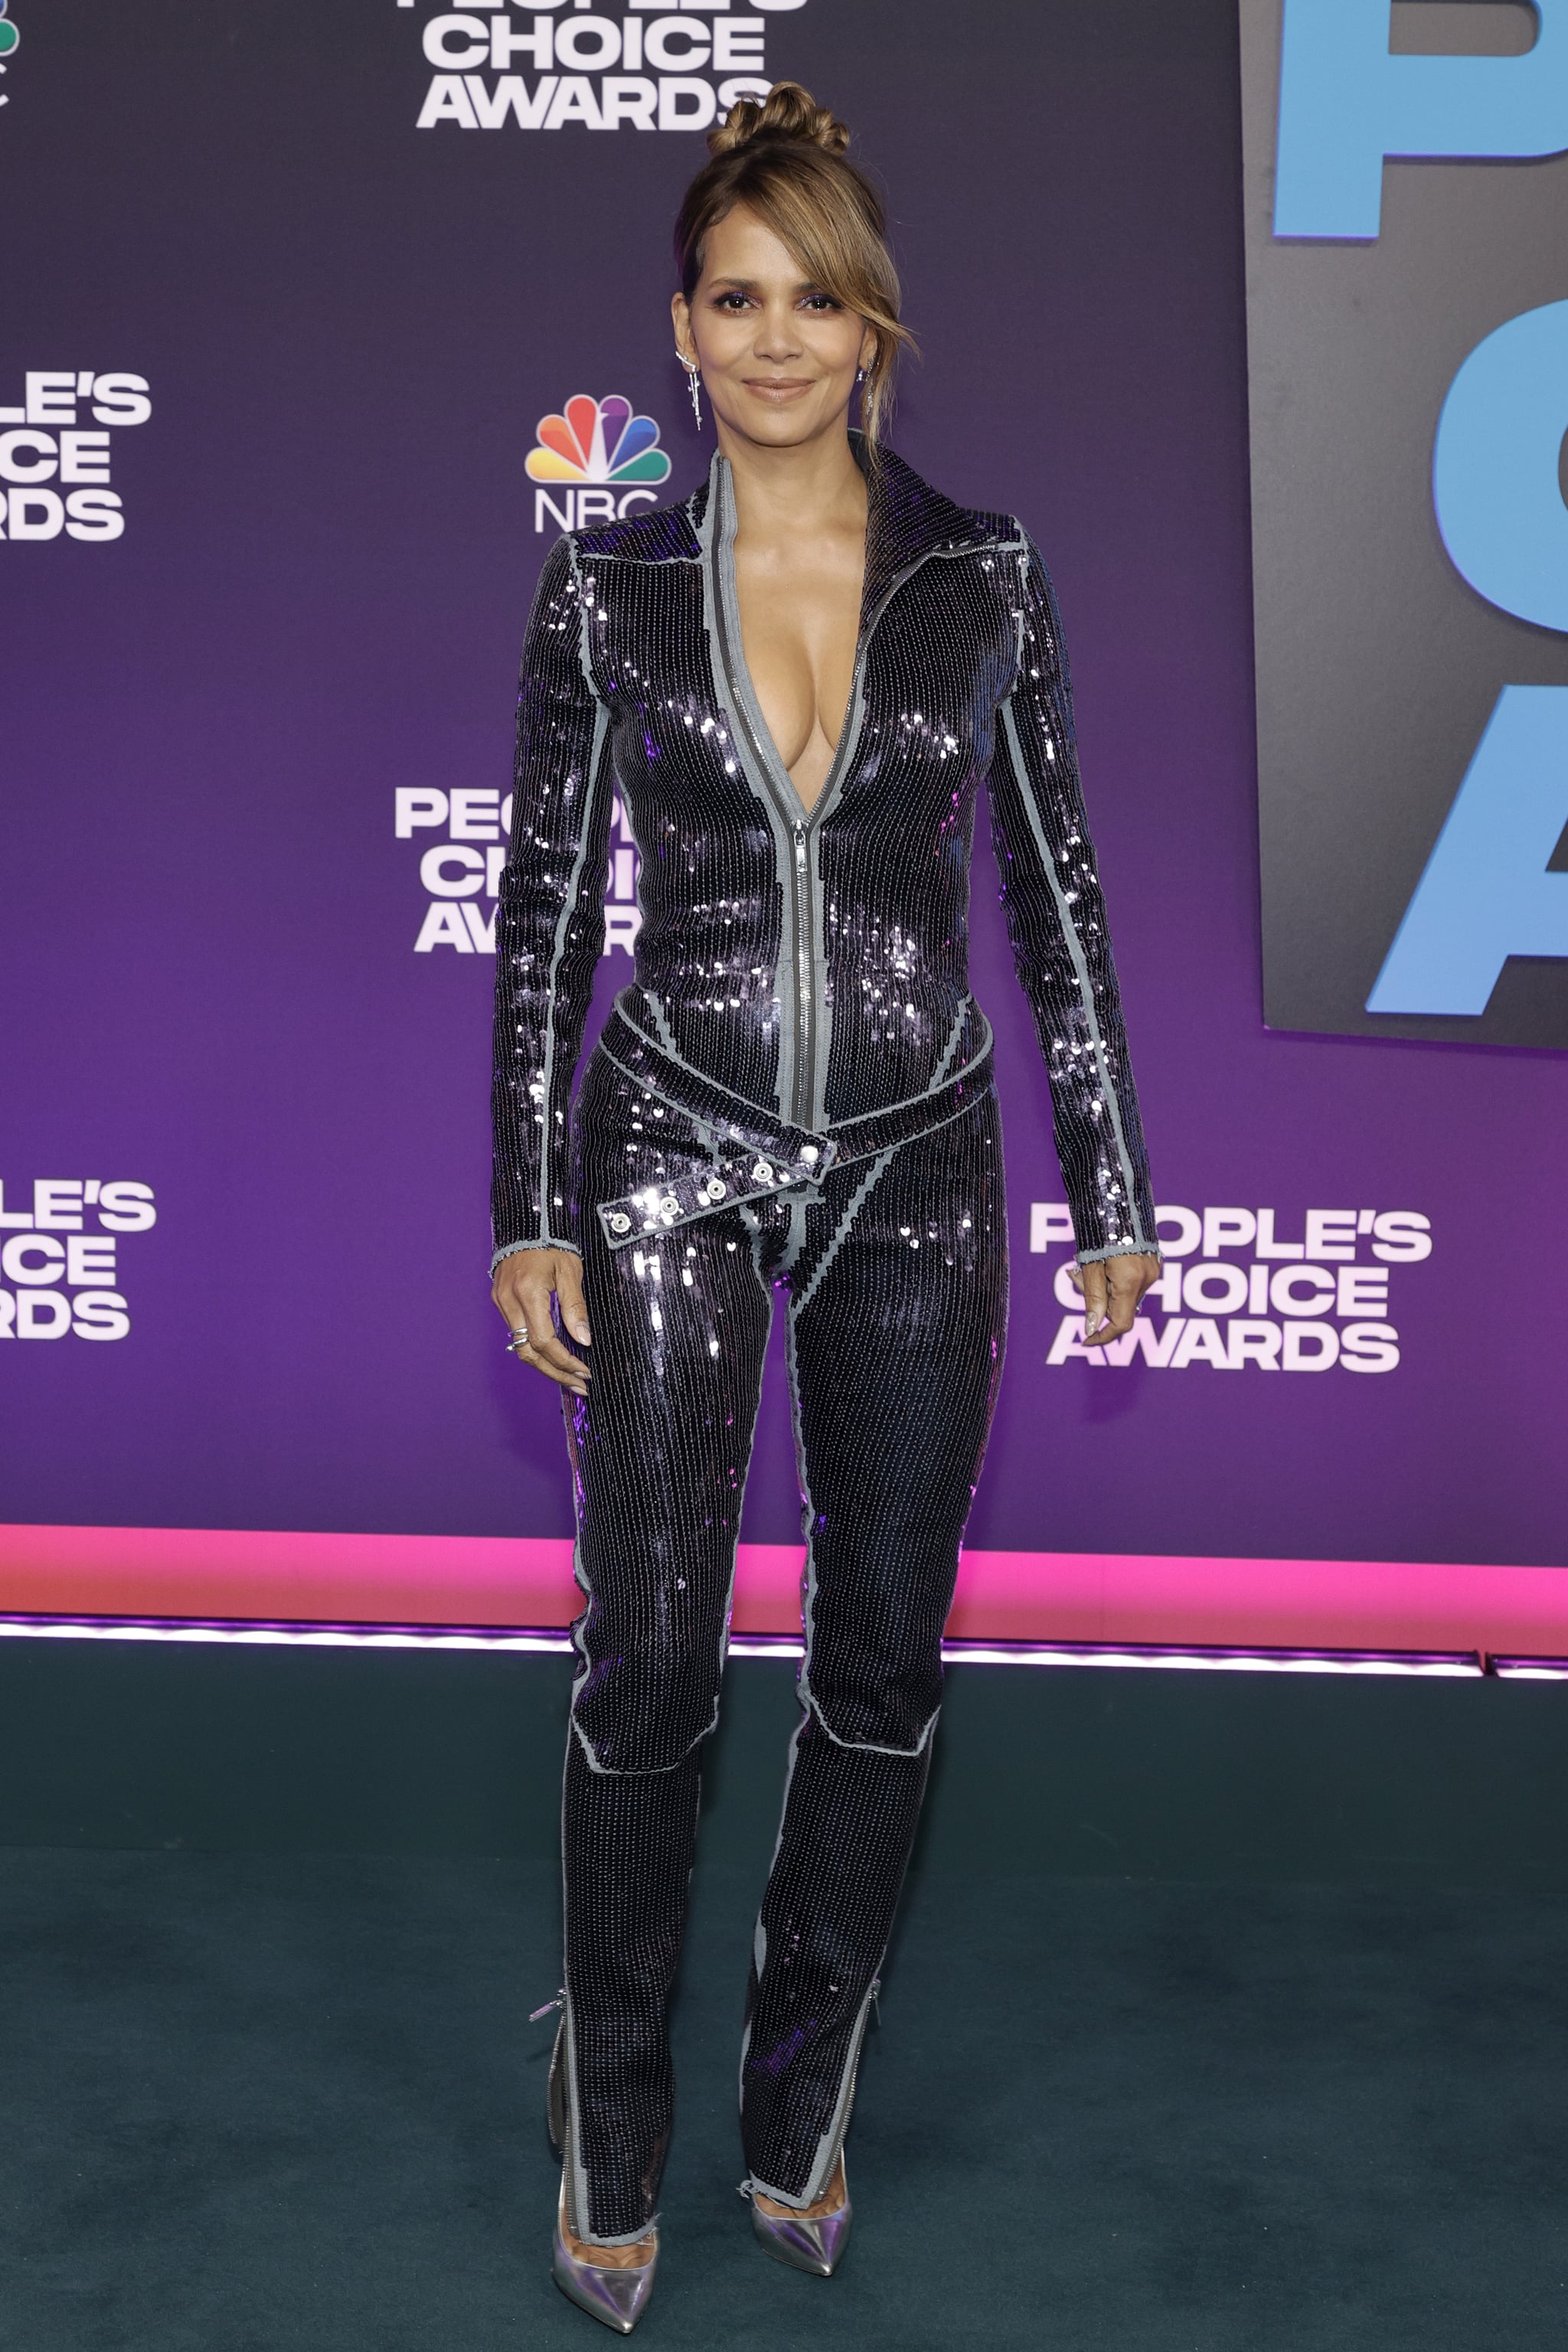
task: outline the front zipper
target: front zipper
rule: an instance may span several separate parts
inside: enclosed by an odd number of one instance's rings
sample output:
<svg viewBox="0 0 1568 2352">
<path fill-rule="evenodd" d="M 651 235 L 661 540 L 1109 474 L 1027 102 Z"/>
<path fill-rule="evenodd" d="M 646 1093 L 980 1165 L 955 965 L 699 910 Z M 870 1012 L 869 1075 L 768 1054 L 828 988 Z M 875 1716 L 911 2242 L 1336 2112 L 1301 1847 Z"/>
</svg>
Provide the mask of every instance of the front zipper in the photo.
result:
<svg viewBox="0 0 1568 2352">
<path fill-rule="evenodd" d="M 810 1126 L 810 1096 L 802 1081 L 812 1028 L 811 943 L 806 822 L 791 820 L 793 856 L 779 879 L 787 902 L 784 929 L 789 944 L 788 961 L 796 998 L 795 1041 L 788 1116 L 795 1126 Z M 743 651 L 731 642 L 727 615 L 721 530 L 726 519 L 721 509 L 710 548 L 712 608 L 722 670 L 734 719 L 745 740 L 765 787 L 771 787 L 775 805 L 781 798 L 773 774 L 777 753 L 752 728 L 739 674 L 743 668 Z"/>
<path fill-rule="evenodd" d="M 812 983 L 812 961 L 816 930 L 807 844 L 807 822 L 798 820 L 794 826 L 796 910 L 797 1049 L 795 1062 L 793 1116 L 795 1126 L 810 1129 L 815 1100 L 815 992 Z"/>
<path fill-rule="evenodd" d="M 826 806 L 858 744 L 862 716 L 862 682 L 869 627 L 858 647 L 846 719 L 829 773 L 812 809 L 790 819 L 793 856 L 784 882 L 788 906 L 785 930 L 793 944 L 793 975 L 796 997 L 795 1042 L 789 1116 L 795 1126 L 811 1130 L 814 1124 L 816 1087 L 816 993 L 813 982 L 816 908 L 809 837 L 815 822 Z M 746 700 L 737 678 L 737 667 L 743 664 L 743 651 L 731 644 L 721 576 L 714 585 L 714 603 L 721 659 L 732 707 L 764 782 L 773 783 L 775 803 L 783 799 L 774 773 L 778 770 L 798 811 L 800 800 L 770 740 L 760 739 L 749 718 Z M 872 627 L 889 601 L 885 595 L 872 618 Z M 907 572 L 890 585 L 888 596 L 910 574 Z"/>
<path fill-rule="evenodd" d="M 813 980 L 816 932 L 813 866 L 809 853 L 811 834 L 828 805 L 857 750 L 862 728 L 864 672 L 872 634 L 893 597 L 931 557 L 950 551 L 931 548 L 895 575 L 880 596 L 858 640 L 844 728 L 824 787 L 809 812 L 790 815 L 789 802 L 801 810 L 800 798 L 770 739 L 760 740 L 749 719 L 746 696 L 737 680 L 744 667 L 743 648 L 731 643 L 726 614 L 723 548 L 732 548 L 733 522 L 726 489 L 711 541 L 712 600 L 722 664 L 731 704 L 764 781 L 773 784 L 775 803 L 791 825 L 794 856 L 785 887 L 789 902 L 786 930 L 793 940 L 796 1042 L 789 1117 L 795 1127 L 812 1129 L 816 1106 L 816 994 Z M 968 548 L 951 551 L 968 555 L 981 551 Z"/>
</svg>

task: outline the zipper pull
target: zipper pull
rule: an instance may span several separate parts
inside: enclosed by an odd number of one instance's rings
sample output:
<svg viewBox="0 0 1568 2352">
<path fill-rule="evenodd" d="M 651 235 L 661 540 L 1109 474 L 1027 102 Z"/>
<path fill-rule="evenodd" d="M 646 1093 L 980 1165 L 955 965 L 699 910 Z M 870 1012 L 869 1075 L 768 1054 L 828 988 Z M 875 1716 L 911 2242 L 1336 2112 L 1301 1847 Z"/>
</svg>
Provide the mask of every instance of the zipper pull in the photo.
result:
<svg viewBox="0 0 1568 2352">
<path fill-rule="evenodd" d="M 552 2011 L 565 2008 L 565 1989 L 562 1988 L 555 1997 L 530 2014 L 529 2022 L 538 2021 Z"/>
</svg>

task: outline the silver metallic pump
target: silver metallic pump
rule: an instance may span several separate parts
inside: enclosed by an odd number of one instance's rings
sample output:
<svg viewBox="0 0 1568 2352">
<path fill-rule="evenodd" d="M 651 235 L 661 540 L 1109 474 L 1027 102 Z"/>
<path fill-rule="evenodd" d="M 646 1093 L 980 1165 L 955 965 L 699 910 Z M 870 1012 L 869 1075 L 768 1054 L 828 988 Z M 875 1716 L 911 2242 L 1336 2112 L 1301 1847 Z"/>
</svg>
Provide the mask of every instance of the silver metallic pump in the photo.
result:
<svg viewBox="0 0 1568 2352">
<path fill-rule="evenodd" d="M 573 2253 L 566 2241 L 567 2203 L 564 2168 L 569 2134 L 564 2062 L 564 1994 L 557 1997 L 563 2012 L 551 2060 L 547 2087 L 547 2121 L 552 2143 L 563 2166 L 553 2242 L 552 2276 L 565 2295 L 581 2309 L 616 2332 L 629 2336 L 642 2317 L 650 2300 L 658 2262 L 658 2235 L 654 2232 L 655 2251 L 647 2263 L 631 2268 L 612 2268 L 583 2260 Z M 533 2013 L 537 2019 L 556 2002 Z"/>
<path fill-rule="evenodd" d="M 846 2172 L 844 2176 L 845 2197 L 838 2210 L 814 2220 L 796 2214 L 780 2216 L 764 2212 L 752 2195 L 753 2230 L 764 2251 L 779 2262 L 815 2275 L 831 2277 L 842 2258 L 853 2221 Z"/>
<path fill-rule="evenodd" d="M 552 2262 L 552 2277 L 569 2299 L 590 2315 L 619 2334 L 629 2335 L 641 2319 L 650 2299 L 658 2261 L 657 2231 L 653 2256 L 646 2264 L 632 2268 L 609 2268 L 574 2257 L 565 2242 L 565 2185 L 563 2179 L 558 2208 Z"/>
</svg>

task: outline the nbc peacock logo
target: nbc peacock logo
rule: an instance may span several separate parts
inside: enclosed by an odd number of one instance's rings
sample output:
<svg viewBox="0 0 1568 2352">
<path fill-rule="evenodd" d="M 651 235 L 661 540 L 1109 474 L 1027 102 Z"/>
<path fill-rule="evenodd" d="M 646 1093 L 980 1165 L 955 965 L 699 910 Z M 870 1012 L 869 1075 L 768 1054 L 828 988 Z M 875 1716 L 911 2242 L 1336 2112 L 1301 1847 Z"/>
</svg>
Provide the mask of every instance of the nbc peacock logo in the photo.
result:
<svg viewBox="0 0 1568 2352">
<path fill-rule="evenodd" d="M 559 529 L 574 530 L 626 516 L 636 506 L 657 504 L 652 485 L 665 483 L 672 467 L 669 456 L 659 447 L 660 427 L 652 417 L 635 414 L 630 401 L 616 394 L 600 400 L 580 394 L 567 402 L 563 412 L 542 417 L 536 429 L 536 445 L 527 457 L 526 472 L 536 484 L 551 484 L 555 489 L 535 488 L 535 530 L 543 531 L 547 515 Z"/>
<path fill-rule="evenodd" d="M 0 61 L 6 59 L 16 50 L 20 40 L 19 29 L 8 17 L 8 0 L 0 0 Z M 9 101 L 0 93 L 0 107 Z M 0 73 L 5 71 L 4 62 L 0 62 Z"/>
</svg>

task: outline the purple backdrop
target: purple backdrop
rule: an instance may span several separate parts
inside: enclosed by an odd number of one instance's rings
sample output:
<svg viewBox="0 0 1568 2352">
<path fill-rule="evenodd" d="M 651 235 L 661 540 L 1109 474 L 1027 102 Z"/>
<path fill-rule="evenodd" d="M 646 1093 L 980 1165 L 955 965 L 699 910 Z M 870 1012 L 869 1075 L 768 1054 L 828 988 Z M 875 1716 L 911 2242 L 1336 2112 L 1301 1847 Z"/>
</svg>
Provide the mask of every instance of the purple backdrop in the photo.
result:
<svg viewBox="0 0 1568 2352">
<path fill-rule="evenodd" d="M 488 956 L 446 944 L 419 954 L 421 854 L 445 832 L 394 836 L 396 790 L 506 789 L 515 659 L 545 532 L 525 468 L 537 421 L 574 394 L 622 393 L 661 425 L 678 494 L 703 466 L 669 345 L 667 222 L 702 149 L 690 132 L 415 126 L 439 67 L 421 52 L 434 5 L 326 0 L 284 16 L 232 0 L 166 0 L 152 13 L 71 0 L 16 0 L 0 115 L 0 202 L 32 232 L 9 250 L 0 404 L 43 419 L 9 444 L 12 499 L 118 373 L 145 379 L 152 412 L 69 461 L 109 467 L 123 535 L 38 537 L 52 510 L 24 499 L 0 549 L 6 599 L 4 1213 L 69 1218 L 76 1197 L 36 1182 L 150 1185 L 158 1221 L 94 1258 L 65 1223 L 34 1228 L 4 1295 L 124 1297 L 128 1336 L 0 1345 L 5 1518 L 16 1522 L 563 1535 L 571 1515 L 558 1417 L 504 1359 L 486 1289 Z M 1434 1246 L 1319 1313 L 1342 1351 L 1355 1318 L 1397 1330 L 1397 1367 L 1284 1374 L 1215 1363 L 1246 1314 L 1279 1334 L 1303 1318 L 1213 1276 L 1182 1311 L 1215 1327 L 1164 1366 L 1051 1364 L 1062 1249 L 1030 1252 L 1031 1203 L 1058 1201 L 1044 1081 L 1000 936 L 989 851 L 977 863 L 977 987 L 1000 1033 L 1016 1257 L 1011 1362 L 971 1541 L 994 1549 L 1552 1563 L 1563 1558 L 1558 1479 L 1568 1322 L 1557 1265 L 1563 1072 L 1548 1054 L 1268 1035 L 1260 1020 L 1236 27 L 1230 0 L 1000 0 L 971 12 L 930 0 L 774 0 L 759 14 L 767 77 L 799 76 L 850 120 L 888 188 L 922 363 L 906 377 L 895 443 L 954 498 L 1020 511 L 1056 573 L 1073 653 L 1086 786 L 1104 868 L 1161 1202 L 1275 1211 L 1277 1238 L 1303 1240 L 1310 1209 L 1418 1213 Z M 789 1540 L 798 1512 L 776 1381 L 747 1508 L 752 1537 Z M 1185 1256 L 1250 1268 L 1255 1249 L 1236 1242 Z"/>
</svg>

